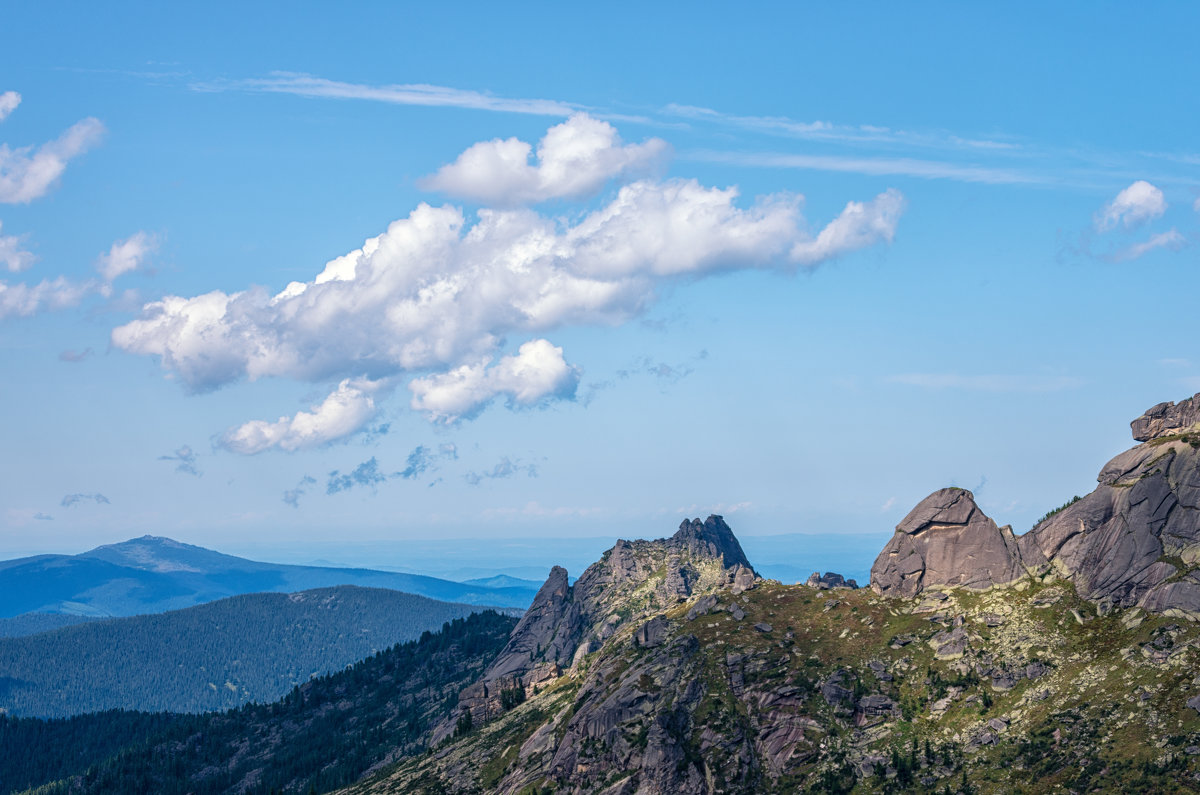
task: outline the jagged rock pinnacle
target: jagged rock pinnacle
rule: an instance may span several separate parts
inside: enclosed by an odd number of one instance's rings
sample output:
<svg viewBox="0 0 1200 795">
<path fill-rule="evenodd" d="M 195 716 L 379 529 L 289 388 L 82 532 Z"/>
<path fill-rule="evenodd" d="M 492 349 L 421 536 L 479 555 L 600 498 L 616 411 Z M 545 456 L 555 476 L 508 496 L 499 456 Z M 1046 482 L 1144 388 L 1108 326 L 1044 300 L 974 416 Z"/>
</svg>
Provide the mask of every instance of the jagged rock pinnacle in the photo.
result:
<svg viewBox="0 0 1200 795">
<path fill-rule="evenodd" d="M 744 553 L 736 537 L 721 515 L 712 514 L 702 523 L 698 518 L 690 521 L 684 520 L 669 542 L 672 547 L 702 557 L 722 558 L 724 567 L 730 569 L 740 565 L 753 572 L 753 568 Z"/>
</svg>

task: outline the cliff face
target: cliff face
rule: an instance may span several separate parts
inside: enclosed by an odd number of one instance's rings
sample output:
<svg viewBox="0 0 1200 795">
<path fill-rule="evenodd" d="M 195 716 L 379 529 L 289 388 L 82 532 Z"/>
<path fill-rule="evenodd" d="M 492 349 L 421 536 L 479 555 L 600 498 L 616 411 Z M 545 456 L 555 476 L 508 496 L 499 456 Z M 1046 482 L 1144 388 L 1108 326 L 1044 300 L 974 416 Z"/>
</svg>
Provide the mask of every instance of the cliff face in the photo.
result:
<svg viewBox="0 0 1200 795">
<path fill-rule="evenodd" d="M 1195 619 L 1200 618 L 1200 466 L 1199 439 L 1184 439 L 1169 435 L 1157 437 L 1114 458 L 1099 474 L 1099 487 L 1089 495 L 1045 520 L 1020 540 L 1025 562 L 1035 571 L 1056 574 L 1072 582 L 1082 597 L 1113 607 L 1139 606 L 1154 612 L 1165 612 Z"/>
<path fill-rule="evenodd" d="M 958 587 L 978 590 L 1014 583 L 1028 576 L 1037 580 L 1066 579 L 1082 597 L 1100 604 L 1104 609 L 1136 607 L 1200 621 L 1200 403 L 1200 394 L 1182 402 L 1158 404 L 1131 423 L 1134 437 L 1143 443 L 1115 457 L 1100 471 L 1097 490 L 1047 518 L 1018 539 L 1008 527 L 999 528 L 981 512 L 968 491 L 946 488 L 927 497 L 902 522 L 872 568 L 872 587 L 877 593 L 911 598 L 925 590 Z"/>
</svg>

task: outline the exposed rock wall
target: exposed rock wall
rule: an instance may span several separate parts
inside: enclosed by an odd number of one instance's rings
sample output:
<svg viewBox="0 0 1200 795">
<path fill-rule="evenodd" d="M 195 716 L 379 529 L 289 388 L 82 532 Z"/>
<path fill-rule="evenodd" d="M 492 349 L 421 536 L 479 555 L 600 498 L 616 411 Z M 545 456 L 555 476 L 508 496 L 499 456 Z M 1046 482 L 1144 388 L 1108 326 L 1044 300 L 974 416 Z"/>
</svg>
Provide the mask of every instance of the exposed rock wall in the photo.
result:
<svg viewBox="0 0 1200 795">
<path fill-rule="evenodd" d="M 1195 570 L 1200 560 L 1200 451 L 1185 441 L 1158 439 L 1126 451 L 1109 462 L 1100 473 L 1097 490 L 1040 523 L 1020 540 L 1026 563 L 1070 580 L 1083 598 L 1120 607 L 1140 606 L 1155 612 L 1169 612 L 1200 619 L 1200 577 Z"/>
<path fill-rule="evenodd" d="M 946 488 L 933 493 L 918 504 L 896 528 L 895 534 L 877 558 L 871 570 L 871 586 L 877 593 L 910 598 L 931 587 L 962 587 L 980 590 L 1011 583 L 1023 577 L 1025 572 L 1017 542 L 1009 526 L 1000 528 L 978 508 L 970 491 L 957 488 Z"/>
<path fill-rule="evenodd" d="M 1133 437 L 1136 441 L 1144 442 L 1193 429 L 1200 423 L 1200 392 L 1190 398 L 1176 403 L 1169 402 L 1159 403 L 1131 422 Z"/>
<path fill-rule="evenodd" d="M 998 528 L 978 507 L 969 491 L 945 488 L 925 498 L 901 523 L 872 568 L 871 585 L 877 593 L 910 598 L 930 588 L 951 587 L 982 589 L 1014 582 L 1029 574 L 1036 577 L 1060 577 L 1071 582 L 1082 597 L 1109 607 L 1133 607 L 1200 620 L 1200 461 L 1200 434 L 1191 433 L 1200 421 L 1200 394 L 1182 402 L 1157 404 L 1131 423 L 1135 439 L 1145 442 L 1113 458 L 1101 469 L 1096 490 L 1043 520 L 1029 532 L 1017 539 L 1009 527 Z"/>
</svg>

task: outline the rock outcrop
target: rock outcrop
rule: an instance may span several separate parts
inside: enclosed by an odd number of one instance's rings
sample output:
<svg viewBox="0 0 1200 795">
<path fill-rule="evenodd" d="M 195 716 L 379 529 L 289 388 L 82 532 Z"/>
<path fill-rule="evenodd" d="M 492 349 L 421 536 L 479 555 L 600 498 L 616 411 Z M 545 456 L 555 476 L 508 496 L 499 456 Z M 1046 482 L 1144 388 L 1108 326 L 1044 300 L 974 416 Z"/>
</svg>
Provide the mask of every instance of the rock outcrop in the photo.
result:
<svg viewBox="0 0 1200 795">
<path fill-rule="evenodd" d="M 644 622 L 639 639 L 647 648 L 655 646 L 665 626 L 660 618 L 648 619 L 696 594 L 726 587 L 734 595 L 753 587 L 758 578 L 735 536 L 722 517 L 714 514 L 703 520 L 684 520 L 673 537 L 651 541 L 619 540 L 571 586 L 566 569 L 555 566 L 503 649 L 478 684 L 464 690 L 460 699 L 462 709 L 471 711 L 474 721 L 483 722 L 502 712 L 501 695 L 505 690 L 521 689 L 530 692 L 599 648 L 621 628 L 635 622 Z M 449 722 L 441 727 L 439 739 L 454 728 Z"/>
<path fill-rule="evenodd" d="M 1135 437 L 1150 437 L 1148 441 L 1114 458 L 1100 471 L 1098 489 L 1041 522 L 1020 540 L 1024 562 L 1041 573 L 1058 575 L 1072 582 L 1082 597 L 1112 607 L 1140 606 L 1146 610 L 1200 619 L 1200 490 L 1200 438 L 1181 434 L 1195 423 L 1200 406 L 1199 396 L 1177 404 L 1158 404 L 1132 423 Z"/>
<path fill-rule="evenodd" d="M 1170 435 L 1181 434 L 1191 430 L 1196 430 L 1200 422 L 1200 392 L 1192 397 L 1176 403 L 1170 402 L 1159 403 L 1131 422 L 1133 437 L 1136 441 L 1144 442 Z"/>
<path fill-rule="evenodd" d="M 1012 583 L 1028 575 L 1042 579 L 1062 578 L 1072 583 L 1080 596 L 1098 604 L 1102 613 L 1114 607 L 1140 607 L 1148 611 L 1200 620 L 1200 394 L 1179 403 L 1158 403 L 1131 423 L 1133 436 L 1143 443 L 1113 458 L 1100 472 L 1096 490 L 1053 513 L 1018 539 L 1007 526 L 998 528 L 978 507 L 969 491 L 945 488 L 924 499 L 901 523 L 872 568 L 871 586 L 877 593 L 910 598 L 928 589 L 951 587 L 983 589 Z"/>
<path fill-rule="evenodd" d="M 815 588 L 822 590 L 838 589 L 840 588 L 857 589 L 858 585 L 855 579 L 846 579 L 840 574 L 832 572 L 826 572 L 823 576 L 818 572 L 813 572 L 804 584 L 808 587 Z"/>
<path fill-rule="evenodd" d="M 999 527 L 976 506 L 972 492 L 957 488 L 946 488 L 933 493 L 916 506 L 896 528 L 895 534 L 877 558 L 871 570 L 871 587 L 880 594 L 910 598 L 927 589 L 939 587 L 960 587 L 981 590 L 1014 582 L 1025 575 L 1017 542 L 1010 527 Z"/>
</svg>

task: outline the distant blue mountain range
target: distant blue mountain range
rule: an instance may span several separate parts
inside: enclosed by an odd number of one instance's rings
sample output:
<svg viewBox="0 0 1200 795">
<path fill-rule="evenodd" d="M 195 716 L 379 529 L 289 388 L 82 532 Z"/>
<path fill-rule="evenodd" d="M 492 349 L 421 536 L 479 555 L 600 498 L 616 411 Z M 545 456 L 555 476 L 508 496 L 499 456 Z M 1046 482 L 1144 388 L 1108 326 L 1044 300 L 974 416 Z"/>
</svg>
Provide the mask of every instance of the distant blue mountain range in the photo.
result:
<svg viewBox="0 0 1200 795">
<path fill-rule="evenodd" d="M 180 609 L 236 595 L 263 592 L 291 592 L 344 585 L 392 589 L 444 601 L 474 605 L 525 608 L 532 600 L 538 586 L 510 578 L 494 578 L 483 582 L 461 583 L 420 575 L 372 570 L 264 563 L 228 555 L 161 537 L 146 536 L 116 544 L 103 546 L 77 555 L 42 555 L 0 562 L 0 636 L 28 634 L 72 619 L 30 619 L 26 614 L 50 614 L 81 617 L 122 617 Z M 22 615 L 21 621 L 4 621 Z"/>
</svg>

